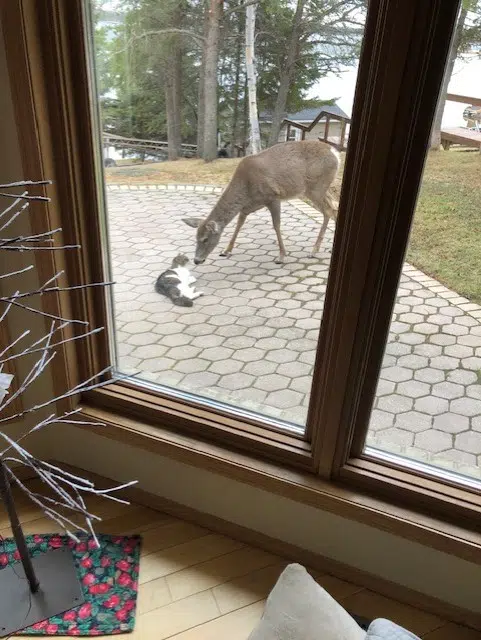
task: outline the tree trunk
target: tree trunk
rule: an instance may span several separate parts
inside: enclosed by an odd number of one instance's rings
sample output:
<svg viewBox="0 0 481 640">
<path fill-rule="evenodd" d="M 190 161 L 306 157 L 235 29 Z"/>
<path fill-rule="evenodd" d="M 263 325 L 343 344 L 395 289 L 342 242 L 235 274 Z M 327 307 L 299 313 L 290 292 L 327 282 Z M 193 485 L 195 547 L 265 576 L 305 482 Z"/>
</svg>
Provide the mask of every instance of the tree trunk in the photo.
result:
<svg viewBox="0 0 481 640">
<path fill-rule="evenodd" d="M 165 44 L 166 48 L 164 82 L 165 92 L 168 146 L 168 160 L 177 160 L 181 154 L 181 122 L 182 100 L 182 57 L 183 49 L 180 34 L 171 34 L 168 38 Z M 169 24 L 174 28 L 182 28 L 182 3 L 179 2 L 173 11 L 172 17 Z"/>
<path fill-rule="evenodd" d="M 197 155 L 199 158 L 203 158 L 204 146 L 205 97 L 204 86 L 205 53 L 206 48 L 205 43 L 208 31 L 209 15 L 207 7 L 204 1 L 203 31 L 204 43 L 201 55 L 201 63 L 199 73 L 198 102 L 197 129 Z"/>
<path fill-rule="evenodd" d="M 441 132 L 442 120 L 445 107 L 448 90 L 449 85 L 457 56 L 467 14 L 467 10 L 462 7 L 459 16 L 453 36 L 442 85 L 433 123 L 431 135 L 430 148 L 434 150 L 439 150 L 441 145 Z"/>
<path fill-rule="evenodd" d="M 306 0 L 298 0 L 292 26 L 291 34 L 287 48 L 287 56 L 285 64 L 281 70 L 280 83 L 278 92 L 269 135 L 268 146 L 276 144 L 278 140 L 286 107 L 289 92 L 294 75 L 296 62 L 299 50 L 299 40 L 301 33 L 301 27 L 304 8 Z"/>
<path fill-rule="evenodd" d="M 240 87 L 239 88 L 240 77 L 241 55 L 242 47 L 241 38 L 242 28 L 241 26 L 242 22 L 239 16 L 238 23 L 238 28 L 236 42 L 235 69 L 235 74 L 233 104 L 233 113 L 231 135 L 232 150 L 238 142 L 239 105 Z"/>
<path fill-rule="evenodd" d="M 241 143 L 243 151 L 245 151 L 246 145 L 248 138 L 249 129 L 248 106 L 248 89 L 247 74 L 245 74 L 244 83 L 244 88 L 243 111 L 243 134 Z M 242 154 L 245 155 L 245 153 Z"/>
<path fill-rule="evenodd" d="M 168 148 L 168 160 L 177 160 L 181 153 L 181 134 L 180 111 L 181 107 L 180 103 L 181 91 L 178 65 L 171 60 L 172 65 L 170 70 L 166 71 L 164 80 L 166 107 L 167 130 Z"/>
<path fill-rule="evenodd" d="M 248 88 L 249 110 L 250 136 L 250 153 L 255 154 L 261 152 L 261 145 L 257 103 L 257 96 L 255 62 L 254 46 L 256 5 L 251 4 L 246 7 L 246 42 L 245 47 L 246 69 Z"/>
<path fill-rule="evenodd" d="M 204 125 L 203 148 L 203 158 L 207 161 L 213 161 L 217 156 L 217 111 L 218 107 L 217 90 L 217 76 L 219 53 L 219 42 L 222 10 L 223 6 L 223 0 L 209 0 L 208 26 L 205 44 L 204 67 Z"/>
</svg>

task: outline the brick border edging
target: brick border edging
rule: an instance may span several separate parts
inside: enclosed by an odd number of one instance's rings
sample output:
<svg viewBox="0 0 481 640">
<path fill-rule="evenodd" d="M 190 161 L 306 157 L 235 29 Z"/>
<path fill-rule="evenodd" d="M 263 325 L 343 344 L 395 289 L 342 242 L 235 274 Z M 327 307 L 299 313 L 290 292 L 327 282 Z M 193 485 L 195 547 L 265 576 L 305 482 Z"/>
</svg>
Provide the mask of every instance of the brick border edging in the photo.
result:
<svg viewBox="0 0 481 640">
<path fill-rule="evenodd" d="M 137 191 L 139 190 L 154 191 L 158 190 L 163 191 L 176 191 L 201 193 L 220 194 L 225 188 L 213 185 L 199 185 L 177 184 L 112 184 L 106 183 L 106 190 L 119 191 Z"/>
</svg>

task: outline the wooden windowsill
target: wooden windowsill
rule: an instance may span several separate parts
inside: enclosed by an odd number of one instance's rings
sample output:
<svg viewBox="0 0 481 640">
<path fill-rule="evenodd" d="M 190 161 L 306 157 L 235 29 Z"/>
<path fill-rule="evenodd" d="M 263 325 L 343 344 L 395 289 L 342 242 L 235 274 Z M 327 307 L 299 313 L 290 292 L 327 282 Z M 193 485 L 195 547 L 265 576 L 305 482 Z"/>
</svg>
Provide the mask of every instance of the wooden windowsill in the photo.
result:
<svg viewBox="0 0 481 640">
<path fill-rule="evenodd" d="M 376 528 L 475 563 L 481 564 L 481 535 L 472 528 L 455 524 L 408 507 L 375 497 L 366 490 L 356 489 L 345 484 L 326 481 L 308 472 L 288 468 L 278 463 L 261 460 L 251 455 L 239 452 L 184 434 L 172 431 L 158 424 L 154 425 L 93 405 L 84 404 L 83 415 L 107 424 L 102 430 L 102 436 L 173 459 L 229 478 L 290 499 Z"/>
</svg>

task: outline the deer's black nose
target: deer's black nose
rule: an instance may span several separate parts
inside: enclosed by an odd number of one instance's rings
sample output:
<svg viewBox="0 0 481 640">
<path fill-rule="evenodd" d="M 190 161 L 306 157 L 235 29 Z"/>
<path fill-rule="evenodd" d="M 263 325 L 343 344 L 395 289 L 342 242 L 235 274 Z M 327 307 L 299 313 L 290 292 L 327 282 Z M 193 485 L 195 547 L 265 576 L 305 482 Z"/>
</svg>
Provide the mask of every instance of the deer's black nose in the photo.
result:
<svg viewBox="0 0 481 640">
<path fill-rule="evenodd" d="M 194 258 L 194 263 L 197 265 L 202 264 L 205 260 L 197 258 Z"/>
</svg>

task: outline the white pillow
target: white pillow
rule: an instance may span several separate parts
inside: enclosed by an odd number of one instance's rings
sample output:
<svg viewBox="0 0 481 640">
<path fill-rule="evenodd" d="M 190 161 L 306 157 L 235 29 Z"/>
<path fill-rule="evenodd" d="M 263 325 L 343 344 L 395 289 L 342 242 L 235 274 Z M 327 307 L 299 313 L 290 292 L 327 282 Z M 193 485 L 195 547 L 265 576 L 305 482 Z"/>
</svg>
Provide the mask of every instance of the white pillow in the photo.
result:
<svg viewBox="0 0 481 640">
<path fill-rule="evenodd" d="M 366 634 L 353 619 L 308 573 L 305 568 L 298 564 L 289 564 L 282 573 L 267 600 L 263 616 L 259 624 L 249 636 L 249 640 L 365 640 Z"/>
</svg>

